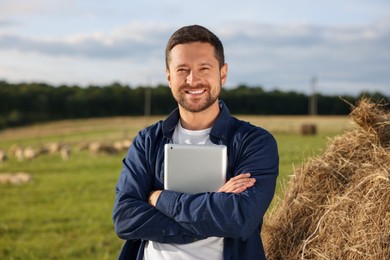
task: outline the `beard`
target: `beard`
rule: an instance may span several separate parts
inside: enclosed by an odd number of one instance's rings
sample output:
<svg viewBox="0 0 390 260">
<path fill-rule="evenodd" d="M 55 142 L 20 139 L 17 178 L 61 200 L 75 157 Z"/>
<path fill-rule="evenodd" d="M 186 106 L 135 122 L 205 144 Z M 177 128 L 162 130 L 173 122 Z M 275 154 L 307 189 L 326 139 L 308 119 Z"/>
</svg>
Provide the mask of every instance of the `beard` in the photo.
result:
<svg viewBox="0 0 390 260">
<path fill-rule="evenodd" d="M 217 100 L 220 93 L 221 88 L 217 88 L 213 93 L 209 85 L 200 84 L 194 87 L 192 87 L 187 84 L 180 86 L 178 93 L 172 93 L 175 99 L 181 107 L 190 112 L 196 113 L 201 112 L 207 109 L 213 105 Z M 205 89 L 206 91 L 199 97 L 189 97 L 186 92 L 189 90 L 198 90 L 200 89 Z"/>
</svg>

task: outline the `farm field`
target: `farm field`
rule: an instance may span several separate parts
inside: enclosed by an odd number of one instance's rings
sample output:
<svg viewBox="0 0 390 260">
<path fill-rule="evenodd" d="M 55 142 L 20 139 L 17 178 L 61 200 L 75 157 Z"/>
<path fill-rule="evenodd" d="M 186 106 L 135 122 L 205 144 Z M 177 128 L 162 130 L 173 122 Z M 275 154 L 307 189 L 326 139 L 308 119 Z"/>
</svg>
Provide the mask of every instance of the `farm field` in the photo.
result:
<svg viewBox="0 0 390 260">
<path fill-rule="evenodd" d="M 0 131 L 0 149 L 8 151 L 15 145 L 41 147 L 48 143 L 59 142 L 68 144 L 71 148 L 70 160 L 64 161 L 58 153 L 41 155 L 31 160 L 18 161 L 15 156 L 9 156 L 8 160 L 0 164 L 0 173 L 7 173 L 25 172 L 31 174 L 32 179 L 30 183 L 15 185 L 0 183 L 0 259 L 116 259 L 122 245 L 123 241 L 116 237 L 111 219 L 115 185 L 121 168 L 121 161 L 126 152 L 122 151 L 115 154 L 99 153 L 92 153 L 88 150 L 77 149 L 83 144 L 93 142 L 111 143 L 118 140 L 133 138 L 141 128 L 165 117 L 116 117 L 95 119 L 60 121 Z M 278 142 L 280 158 L 280 173 L 275 201 L 283 195 L 283 187 L 293 171 L 293 167 L 297 167 L 308 158 L 321 152 L 326 146 L 328 138 L 355 127 L 347 116 L 333 117 L 242 116 L 236 117 L 263 127 L 273 133 Z M 318 133 L 312 136 L 301 136 L 299 127 L 308 123 L 316 124 Z"/>
</svg>

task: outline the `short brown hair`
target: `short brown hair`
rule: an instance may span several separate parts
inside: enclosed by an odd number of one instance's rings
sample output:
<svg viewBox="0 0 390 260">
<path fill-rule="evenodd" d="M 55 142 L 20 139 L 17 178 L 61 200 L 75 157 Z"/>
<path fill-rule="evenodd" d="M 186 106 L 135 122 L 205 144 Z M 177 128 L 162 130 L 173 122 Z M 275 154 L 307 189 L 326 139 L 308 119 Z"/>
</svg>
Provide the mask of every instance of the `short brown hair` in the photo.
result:
<svg viewBox="0 0 390 260">
<path fill-rule="evenodd" d="M 191 26 L 186 26 L 179 29 L 173 33 L 168 42 L 166 47 L 165 54 L 166 68 L 169 69 L 169 56 L 170 52 L 176 45 L 181 44 L 196 42 L 200 42 L 209 43 L 214 47 L 215 51 L 215 56 L 219 63 L 219 66 L 222 67 L 225 63 L 224 51 L 222 42 L 220 40 L 216 35 L 206 28 L 202 26 L 198 25 L 189 25 Z"/>
</svg>

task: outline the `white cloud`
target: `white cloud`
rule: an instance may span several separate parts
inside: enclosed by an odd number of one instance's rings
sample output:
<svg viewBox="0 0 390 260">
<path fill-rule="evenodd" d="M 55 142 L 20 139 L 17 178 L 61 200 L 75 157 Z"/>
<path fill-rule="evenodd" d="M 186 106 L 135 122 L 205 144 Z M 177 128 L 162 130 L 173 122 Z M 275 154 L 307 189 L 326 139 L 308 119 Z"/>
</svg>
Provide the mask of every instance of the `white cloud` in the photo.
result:
<svg viewBox="0 0 390 260">
<path fill-rule="evenodd" d="M 318 8 L 303 0 L 298 1 L 299 7 L 290 8 L 284 1 L 284 8 L 280 12 L 281 0 L 271 7 L 266 1 L 249 1 L 245 7 L 241 5 L 233 10 L 228 9 L 231 5 L 220 5 L 222 2 L 214 2 L 209 10 L 188 9 L 174 1 L 168 1 L 163 7 L 153 1 L 132 2 L 117 0 L 107 7 L 104 2 L 74 1 L 45 1 L 41 0 L 27 1 L 3 1 L 0 19 L 0 76 L 12 80 L 32 79 L 41 81 L 66 83 L 70 82 L 82 84 L 118 81 L 134 83 L 132 85 L 164 81 L 164 48 L 170 34 L 180 26 L 190 23 L 198 23 L 203 24 L 219 35 L 225 45 L 227 61 L 229 65 L 228 87 L 243 83 L 254 85 L 262 85 L 268 88 L 278 87 L 303 91 L 308 88 L 311 77 L 317 76 L 320 82 L 328 84 L 324 91 L 335 91 L 340 88 L 352 90 L 349 86 L 377 86 L 390 94 L 390 49 L 387 45 L 390 41 L 390 20 L 383 10 L 390 5 L 383 1 L 371 6 L 364 15 L 362 11 L 368 4 L 363 1 L 354 2 L 355 8 L 351 11 L 347 8 L 352 2 L 344 2 L 336 8 L 336 1 L 324 2 Z M 359 23 L 339 23 L 341 14 L 350 17 L 354 12 L 363 15 L 353 19 Z M 218 7 L 224 15 L 214 20 L 203 19 L 215 13 Z M 322 21 L 315 23 L 310 22 L 314 15 Z M 270 14 L 279 17 L 279 22 L 274 22 Z M 310 10 L 315 12 L 309 16 Z M 374 19 L 374 14 L 379 16 Z"/>
</svg>

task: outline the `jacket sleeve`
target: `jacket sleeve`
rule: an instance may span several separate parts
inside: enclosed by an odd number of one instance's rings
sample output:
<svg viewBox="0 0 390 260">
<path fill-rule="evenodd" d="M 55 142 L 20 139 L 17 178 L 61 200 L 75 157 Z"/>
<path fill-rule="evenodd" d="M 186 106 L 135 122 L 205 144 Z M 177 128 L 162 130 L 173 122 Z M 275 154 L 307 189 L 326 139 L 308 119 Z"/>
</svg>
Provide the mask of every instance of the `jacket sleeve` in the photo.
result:
<svg viewBox="0 0 390 260">
<path fill-rule="evenodd" d="M 237 142 L 233 147 L 236 151 L 230 153 L 231 158 L 228 160 L 233 160 L 234 168 L 234 175 L 251 172 L 251 177 L 257 178 L 254 186 L 239 194 L 215 192 L 192 195 L 170 191 L 163 191 L 158 199 L 156 207 L 163 213 L 172 218 L 183 227 L 199 235 L 209 237 L 209 236 L 226 237 L 246 239 L 261 225 L 263 217 L 274 195 L 279 164 L 277 146 L 275 139 L 267 132 L 262 133 L 259 137 L 258 131 L 257 134 L 253 133 L 241 143 Z"/>
<path fill-rule="evenodd" d="M 148 204 L 148 197 L 153 186 L 155 175 L 151 173 L 147 163 L 148 159 L 147 154 L 151 154 L 145 151 L 145 144 L 144 139 L 140 133 L 134 140 L 123 163 L 122 170 L 116 188 L 115 202 L 113 212 L 113 219 L 116 232 L 119 237 L 126 240 L 134 240 L 139 239 L 150 240 L 163 243 L 186 243 L 193 242 L 194 239 L 202 239 L 203 237 L 195 234 L 162 213 L 152 206 Z"/>
</svg>

